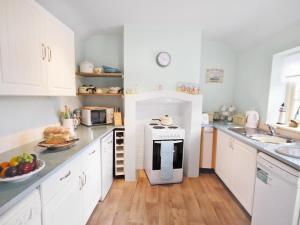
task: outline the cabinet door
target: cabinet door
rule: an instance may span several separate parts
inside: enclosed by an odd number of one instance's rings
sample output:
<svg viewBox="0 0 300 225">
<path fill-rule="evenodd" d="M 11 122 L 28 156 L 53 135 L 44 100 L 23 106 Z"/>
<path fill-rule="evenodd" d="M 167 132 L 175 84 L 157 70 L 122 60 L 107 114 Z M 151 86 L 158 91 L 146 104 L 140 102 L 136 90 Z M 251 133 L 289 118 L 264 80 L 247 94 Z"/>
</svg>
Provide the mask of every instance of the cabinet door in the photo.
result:
<svg viewBox="0 0 300 225">
<path fill-rule="evenodd" d="M 232 177 L 233 181 L 233 192 L 237 198 L 251 216 L 252 212 L 252 209 L 254 192 L 256 172 L 256 162 L 257 150 L 236 140 L 235 139 L 234 146 L 234 153 L 233 168 L 234 166 Z"/>
<path fill-rule="evenodd" d="M 0 224 L 3 225 L 20 225 L 18 224 L 27 225 L 40 225 L 42 224 L 41 217 L 41 205 L 39 191 L 35 190 L 16 205 L 6 213 L 0 218 Z"/>
<path fill-rule="evenodd" d="M 43 42 L 44 12 L 33 0 L 1 0 L 0 3 L 0 65 L 0 95 L 45 95 L 47 90 L 47 78 L 45 72 L 45 43 Z"/>
<path fill-rule="evenodd" d="M 74 32 L 50 14 L 47 17 L 47 47 L 47 63 L 48 85 L 49 95 L 66 96 L 75 96 L 75 64 L 74 41 Z"/>
<path fill-rule="evenodd" d="M 104 200 L 107 194 L 108 193 L 113 181 L 113 134 L 112 132 L 101 140 L 101 160 L 102 160 L 101 164 L 102 168 L 101 170 L 102 176 L 101 175 L 102 180 L 101 182 L 102 186 L 101 191 L 102 189 L 101 199 Z"/>
<path fill-rule="evenodd" d="M 80 189 L 79 179 L 78 183 L 64 190 L 63 190 L 48 202 L 43 208 L 43 213 L 44 217 L 43 224 L 46 225 L 60 225 L 64 224 L 81 225 L 82 223 L 82 209 L 83 211 L 82 202 L 82 192 Z"/>
<path fill-rule="evenodd" d="M 232 153 L 231 154 L 232 148 L 232 139 L 226 134 L 218 130 L 217 141 L 216 163 L 216 167 L 215 169 L 217 174 L 227 186 L 230 186 L 230 182 L 232 166 L 231 167 L 232 161 L 232 157 L 231 159 Z"/>
<path fill-rule="evenodd" d="M 95 207 L 100 199 L 101 195 L 101 183 L 100 160 L 100 141 L 96 141 L 92 146 L 88 148 L 86 152 L 84 154 L 83 159 L 85 164 L 83 174 L 84 185 L 83 190 L 83 198 L 84 204 L 83 202 L 84 214 L 84 224 L 86 223 L 93 211 Z"/>
</svg>

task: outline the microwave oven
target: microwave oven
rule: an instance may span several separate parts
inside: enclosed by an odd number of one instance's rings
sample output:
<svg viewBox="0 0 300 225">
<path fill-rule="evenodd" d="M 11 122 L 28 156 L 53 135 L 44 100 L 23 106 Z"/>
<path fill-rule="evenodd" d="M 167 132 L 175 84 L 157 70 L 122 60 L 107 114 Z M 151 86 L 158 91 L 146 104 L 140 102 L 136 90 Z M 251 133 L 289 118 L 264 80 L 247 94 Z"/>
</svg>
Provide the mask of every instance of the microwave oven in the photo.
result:
<svg viewBox="0 0 300 225">
<path fill-rule="evenodd" d="M 81 122 L 84 125 L 89 126 L 100 125 L 111 124 L 113 123 L 113 119 L 114 109 L 109 107 L 95 107 L 89 106 L 91 107 L 82 107 L 81 110 L 82 117 Z"/>
</svg>

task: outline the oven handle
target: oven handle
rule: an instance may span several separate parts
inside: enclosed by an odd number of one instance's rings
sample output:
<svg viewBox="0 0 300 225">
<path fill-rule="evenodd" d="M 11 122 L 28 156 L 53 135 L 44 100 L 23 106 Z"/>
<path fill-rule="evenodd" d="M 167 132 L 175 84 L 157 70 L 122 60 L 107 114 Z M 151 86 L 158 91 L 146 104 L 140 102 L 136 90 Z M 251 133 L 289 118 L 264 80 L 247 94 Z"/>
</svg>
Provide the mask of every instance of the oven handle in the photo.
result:
<svg viewBox="0 0 300 225">
<path fill-rule="evenodd" d="M 178 141 L 172 141 L 173 144 L 181 143 L 184 141 L 180 140 Z M 161 143 L 165 141 L 154 141 L 154 143 L 162 144 Z M 167 139 L 166 141 L 168 141 Z"/>
</svg>

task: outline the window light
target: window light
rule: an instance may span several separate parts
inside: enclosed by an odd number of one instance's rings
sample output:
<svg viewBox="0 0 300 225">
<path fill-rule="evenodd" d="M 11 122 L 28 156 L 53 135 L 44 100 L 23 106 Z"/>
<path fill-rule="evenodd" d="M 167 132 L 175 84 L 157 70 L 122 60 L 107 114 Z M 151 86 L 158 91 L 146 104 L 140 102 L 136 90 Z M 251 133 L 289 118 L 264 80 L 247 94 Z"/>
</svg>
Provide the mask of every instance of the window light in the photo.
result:
<svg viewBox="0 0 300 225">
<path fill-rule="evenodd" d="M 282 75 L 284 80 L 289 81 L 299 81 L 300 79 L 300 52 L 299 52 L 292 54 L 288 55 L 283 58 Z"/>
</svg>

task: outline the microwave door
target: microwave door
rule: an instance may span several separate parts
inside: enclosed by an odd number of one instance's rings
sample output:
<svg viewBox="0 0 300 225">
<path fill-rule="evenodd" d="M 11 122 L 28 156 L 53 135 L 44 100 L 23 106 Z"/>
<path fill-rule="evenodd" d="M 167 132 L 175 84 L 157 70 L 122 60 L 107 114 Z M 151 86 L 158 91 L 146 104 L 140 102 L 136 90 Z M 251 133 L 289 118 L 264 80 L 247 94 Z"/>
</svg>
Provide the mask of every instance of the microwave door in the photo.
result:
<svg viewBox="0 0 300 225">
<path fill-rule="evenodd" d="M 92 110 L 91 112 L 91 116 L 92 124 L 95 125 L 105 124 L 106 122 L 106 111 L 104 110 Z"/>
</svg>

